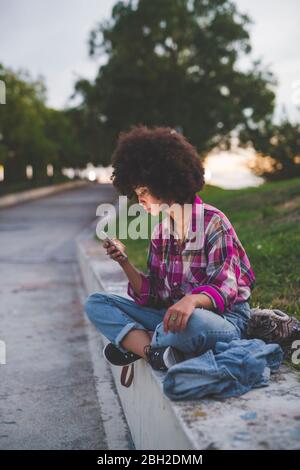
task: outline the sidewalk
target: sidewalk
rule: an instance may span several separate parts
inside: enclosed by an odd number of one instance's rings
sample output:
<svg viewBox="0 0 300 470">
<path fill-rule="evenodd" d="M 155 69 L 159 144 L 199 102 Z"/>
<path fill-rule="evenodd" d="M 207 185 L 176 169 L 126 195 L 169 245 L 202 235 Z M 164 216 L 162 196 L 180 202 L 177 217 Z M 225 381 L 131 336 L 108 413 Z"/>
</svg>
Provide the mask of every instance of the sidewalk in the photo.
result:
<svg viewBox="0 0 300 470">
<path fill-rule="evenodd" d="M 51 194 L 57 193 L 61 191 L 78 188 L 86 185 L 91 184 L 87 181 L 83 180 L 81 181 L 72 181 L 49 186 L 42 187 L 10 194 L 0 197 L 0 209 L 5 207 L 9 207 L 16 204 L 25 202 L 47 196 Z"/>
</svg>

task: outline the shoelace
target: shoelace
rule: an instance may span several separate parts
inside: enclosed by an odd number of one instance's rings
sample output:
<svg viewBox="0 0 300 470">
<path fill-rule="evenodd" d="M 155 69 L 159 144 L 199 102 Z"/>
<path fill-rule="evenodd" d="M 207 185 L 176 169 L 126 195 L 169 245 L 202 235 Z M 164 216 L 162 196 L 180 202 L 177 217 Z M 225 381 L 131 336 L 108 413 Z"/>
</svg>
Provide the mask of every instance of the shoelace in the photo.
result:
<svg viewBox="0 0 300 470">
<path fill-rule="evenodd" d="M 150 364 L 150 365 L 154 366 L 154 368 L 162 370 L 165 370 L 165 366 L 162 362 L 161 355 L 160 351 L 154 350 L 153 350 L 151 345 L 146 345 L 144 348 L 144 352 L 146 356 L 147 360 Z"/>
<path fill-rule="evenodd" d="M 147 361 L 148 363 L 149 361 L 149 354 L 150 356 L 151 345 L 147 345 L 144 347 L 144 351 Z"/>
</svg>

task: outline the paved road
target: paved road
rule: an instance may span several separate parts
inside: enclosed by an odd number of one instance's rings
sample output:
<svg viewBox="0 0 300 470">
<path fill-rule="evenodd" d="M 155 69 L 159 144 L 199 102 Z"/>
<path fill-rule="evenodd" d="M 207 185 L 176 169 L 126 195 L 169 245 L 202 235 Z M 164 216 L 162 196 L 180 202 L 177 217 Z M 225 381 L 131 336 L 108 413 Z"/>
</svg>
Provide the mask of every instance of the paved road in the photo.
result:
<svg viewBox="0 0 300 470">
<path fill-rule="evenodd" d="M 5 340 L 7 352 L 6 365 L 0 365 L 0 449 L 107 449 L 105 427 L 98 400 L 81 301 L 79 294 L 80 285 L 75 253 L 75 236 L 95 218 L 95 211 L 98 204 L 113 200 L 115 193 L 111 185 L 92 185 L 87 188 L 72 190 L 49 197 L 9 208 L 0 211 L 0 340 Z"/>
</svg>

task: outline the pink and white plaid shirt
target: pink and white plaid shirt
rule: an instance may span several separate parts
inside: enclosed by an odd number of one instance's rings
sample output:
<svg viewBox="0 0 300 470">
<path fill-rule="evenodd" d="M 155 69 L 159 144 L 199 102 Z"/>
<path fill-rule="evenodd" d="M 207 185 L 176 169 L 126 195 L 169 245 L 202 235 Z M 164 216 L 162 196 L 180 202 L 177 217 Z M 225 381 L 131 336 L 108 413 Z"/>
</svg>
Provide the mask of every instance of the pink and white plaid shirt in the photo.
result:
<svg viewBox="0 0 300 470">
<path fill-rule="evenodd" d="M 222 314 L 237 302 L 249 300 L 253 288 L 256 280 L 247 255 L 232 225 L 224 213 L 212 206 L 203 202 L 201 198 L 196 194 L 192 207 L 187 236 L 183 243 L 179 245 L 177 236 L 173 231 L 174 224 L 172 219 L 167 217 L 155 226 L 149 243 L 147 263 L 148 274 L 142 273 L 142 283 L 140 295 L 138 297 L 129 281 L 127 292 L 138 304 L 158 308 L 172 305 L 186 294 L 194 294 L 203 293 L 211 298 L 216 312 Z M 197 240 L 195 241 L 195 233 L 197 233 Z M 171 222 L 171 229 L 168 220 Z"/>
</svg>

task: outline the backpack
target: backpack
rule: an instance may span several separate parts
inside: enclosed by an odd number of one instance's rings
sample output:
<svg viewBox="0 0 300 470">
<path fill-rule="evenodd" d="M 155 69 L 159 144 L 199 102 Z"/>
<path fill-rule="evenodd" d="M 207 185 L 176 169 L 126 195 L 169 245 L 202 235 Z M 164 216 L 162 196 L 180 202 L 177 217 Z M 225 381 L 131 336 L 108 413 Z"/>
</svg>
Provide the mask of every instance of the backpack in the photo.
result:
<svg viewBox="0 0 300 470">
<path fill-rule="evenodd" d="M 300 339 L 300 321 L 278 309 L 269 309 L 251 308 L 251 315 L 247 327 L 247 337 L 250 339 L 257 338 L 262 340 L 266 343 L 276 343 L 280 345 L 285 352 L 285 356 L 289 356 L 291 352 L 291 347 L 294 340 Z"/>
</svg>

